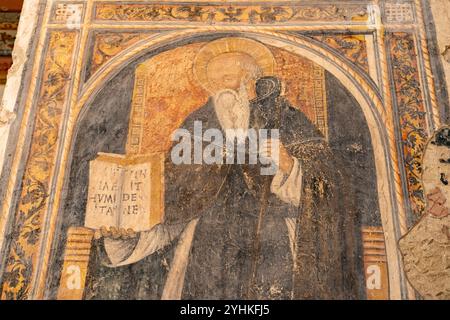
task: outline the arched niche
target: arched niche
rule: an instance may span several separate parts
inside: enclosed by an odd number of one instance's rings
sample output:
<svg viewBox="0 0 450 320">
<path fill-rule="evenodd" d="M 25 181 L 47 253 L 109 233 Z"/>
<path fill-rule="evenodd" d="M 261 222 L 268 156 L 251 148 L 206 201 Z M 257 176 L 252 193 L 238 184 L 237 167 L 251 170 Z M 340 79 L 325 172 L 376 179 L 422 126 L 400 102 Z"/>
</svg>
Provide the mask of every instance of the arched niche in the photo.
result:
<svg viewBox="0 0 450 320">
<path fill-rule="evenodd" d="M 401 200 L 396 197 L 396 187 L 395 172 L 396 164 L 392 152 L 396 147 L 393 143 L 391 125 L 392 121 L 386 112 L 383 103 L 374 86 L 367 79 L 341 58 L 305 38 L 268 31 L 242 32 L 234 30 L 233 34 L 251 38 L 266 44 L 286 50 L 308 59 L 319 65 L 339 79 L 342 84 L 355 98 L 362 110 L 369 128 L 374 153 L 377 177 L 377 187 L 381 216 L 385 239 L 388 262 L 390 299 L 400 299 L 404 293 L 404 285 L 401 274 L 400 260 L 397 250 L 397 239 L 399 238 L 397 204 Z M 229 30 L 222 35 L 216 33 L 212 35 L 209 31 L 195 30 L 188 30 L 184 31 L 164 33 L 149 40 L 139 42 L 107 62 L 82 88 L 78 102 L 72 109 L 69 121 L 73 124 L 68 131 L 68 143 L 72 143 L 77 124 L 87 110 L 83 107 L 89 105 L 96 95 L 107 82 L 120 73 L 123 68 L 131 63 L 139 60 L 144 56 L 152 52 L 160 52 L 193 41 L 199 37 L 211 37 L 230 36 Z M 66 145 L 64 157 L 70 158 L 70 145 Z"/>
</svg>

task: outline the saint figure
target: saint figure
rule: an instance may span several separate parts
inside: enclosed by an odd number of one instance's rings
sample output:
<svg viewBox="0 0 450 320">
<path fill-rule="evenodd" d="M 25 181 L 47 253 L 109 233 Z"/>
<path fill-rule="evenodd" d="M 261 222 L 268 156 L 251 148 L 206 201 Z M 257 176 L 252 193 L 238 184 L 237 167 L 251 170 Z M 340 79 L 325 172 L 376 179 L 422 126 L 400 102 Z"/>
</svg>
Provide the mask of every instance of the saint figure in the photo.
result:
<svg viewBox="0 0 450 320">
<path fill-rule="evenodd" d="M 134 268 L 133 279 L 124 279 L 116 283 L 112 276 L 103 281 L 99 280 L 88 288 L 90 297 L 177 299 L 352 299 L 365 298 L 362 264 L 362 249 L 357 236 L 360 229 L 350 194 L 351 186 L 346 183 L 346 174 L 339 157 L 330 150 L 324 137 L 314 124 L 297 108 L 293 107 L 283 95 L 283 86 L 280 80 L 273 76 L 274 60 L 269 49 L 258 42 L 243 38 L 224 38 L 207 43 L 198 54 L 194 66 L 197 79 L 211 94 L 207 103 L 189 115 L 181 126 L 182 132 L 190 132 L 191 145 L 197 144 L 195 123 L 201 123 L 202 150 L 213 142 L 202 134 L 213 128 L 225 138 L 230 131 L 244 134 L 251 129 L 279 129 L 278 158 L 272 160 L 274 140 L 261 141 L 258 149 L 262 155 L 277 165 L 273 175 L 261 175 L 264 163 L 196 163 L 193 155 L 189 155 L 190 163 L 175 164 L 168 152 L 164 170 L 165 198 L 165 215 L 164 222 L 132 239 L 104 237 L 99 241 L 103 271 L 107 268 Z"/>
</svg>

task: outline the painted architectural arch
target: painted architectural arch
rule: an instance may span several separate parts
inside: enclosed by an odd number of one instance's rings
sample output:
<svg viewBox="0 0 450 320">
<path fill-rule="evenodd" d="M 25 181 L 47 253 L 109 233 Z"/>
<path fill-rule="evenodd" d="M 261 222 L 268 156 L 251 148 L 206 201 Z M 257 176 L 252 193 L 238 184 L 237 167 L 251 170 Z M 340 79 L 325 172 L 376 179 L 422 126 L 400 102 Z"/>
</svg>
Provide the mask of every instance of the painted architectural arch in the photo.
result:
<svg viewBox="0 0 450 320">
<path fill-rule="evenodd" d="M 426 144 L 445 116 L 440 111 L 433 72 L 438 72 L 429 56 L 422 1 L 364 1 L 364 4 L 308 1 L 299 5 L 236 2 L 228 7 L 203 1 L 184 3 L 86 1 L 56 1 L 42 7 L 43 25 L 36 31 L 34 55 L 29 62 L 28 94 L 18 107 L 17 127 L 9 142 L 18 146 L 3 172 L 4 184 L 0 229 L 2 299 L 56 298 L 65 299 L 128 298 L 168 299 L 216 297 L 221 298 L 325 298 L 412 299 L 433 294 L 406 279 L 418 279 L 407 274 L 398 242 L 420 218 L 428 214 L 422 183 L 422 158 Z M 199 163 L 174 165 L 171 150 L 174 145 L 173 134 L 178 129 L 195 132 L 195 122 L 202 122 L 205 129 L 240 128 L 219 107 L 234 98 L 230 108 L 241 108 L 238 119 L 246 119 L 246 129 L 270 127 L 280 131 L 280 160 L 277 173 L 269 180 L 253 172 L 251 166 Z M 347 284 L 344 275 L 324 266 L 335 260 L 355 281 Z M 216 244 L 233 264 L 229 265 L 207 250 Z M 279 275 L 261 261 L 281 260 Z M 308 285 L 307 273 L 314 274 L 320 283 Z M 135 210 L 135 217 L 126 219 L 122 210 Z M 327 289 L 326 281 L 342 284 L 335 290 Z M 136 278 L 135 288 L 126 286 L 124 279 Z M 204 78 L 197 76 L 203 62 Z M 308 245 L 312 238 L 319 239 L 315 246 Z M 232 198 L 241 208 L 229 204 Z M 301 257 L 314 256 L 314 262 Z M 245 277 L 236 283 L 238 273 Z M 226 278 L 215 282 L 218 274 Z M 132 189 L 136 184 L 146 190 Z M 277 176 L 284 177 L 278 186 Z"/>
</svg>

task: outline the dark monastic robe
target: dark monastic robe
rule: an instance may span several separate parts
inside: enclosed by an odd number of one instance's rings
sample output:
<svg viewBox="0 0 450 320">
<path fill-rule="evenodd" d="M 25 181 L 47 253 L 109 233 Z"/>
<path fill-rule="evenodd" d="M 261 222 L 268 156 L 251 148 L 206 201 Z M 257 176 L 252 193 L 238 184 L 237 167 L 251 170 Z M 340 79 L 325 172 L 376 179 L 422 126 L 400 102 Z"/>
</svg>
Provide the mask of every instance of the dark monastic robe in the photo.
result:
<svg viewBox="0 0 450 320">
<path fill-rule="evenodd" d="M 302 178 L 301 203 L 299 207 L 283 202 L 275 194 L 265 192 L 271 176 L 260 176 L 260 165 L 225 164 L 221 165 L 192 164 L 173 165 L 169 154 L 165 163 L 165 225 L 186 223 L 199 217 L 191 249 L 181 298 L 191 299 L 355 299 L 364 297 L 364 287 L 361 244 L 357 241 L 360 228 L 357 221 L 355 206 L 347 195 L 351 193 L 351 186 L 345 182 L 346 173 L 337 156 L 331 152 L 323 136 L 304 114 L 291 106 L 280 94 L 281 85 L 275 77 L 259 80 L 256 88 L 258 97 L 250 105 L 250 128 L 279 128 L 281 141 L 291 155 L 297 158 L 301 166 Z M 93 276 L 101 279 L 90 284 L 87 296 L 91 298 L 144 298 L 160 298 L 167 271 L 173 257 L 173 244 L 147 257 L 133 266 L 123 267 L 135 277 L 122 284 L 111 277 Z M 211 98 L 207 104 L 191 114 L 180 127 L 194 134 L 194 121 L 201 121 L 204 131 L 209 128 L 221 129 Z M 286 218 L 293 218 L 297 222 L 293 249 L 290 245 Z M 261 209 L 264 213 L 259 240 L 254 237 Z M 99 271 L 105 273 L 105 267 Z"/>
</svg>

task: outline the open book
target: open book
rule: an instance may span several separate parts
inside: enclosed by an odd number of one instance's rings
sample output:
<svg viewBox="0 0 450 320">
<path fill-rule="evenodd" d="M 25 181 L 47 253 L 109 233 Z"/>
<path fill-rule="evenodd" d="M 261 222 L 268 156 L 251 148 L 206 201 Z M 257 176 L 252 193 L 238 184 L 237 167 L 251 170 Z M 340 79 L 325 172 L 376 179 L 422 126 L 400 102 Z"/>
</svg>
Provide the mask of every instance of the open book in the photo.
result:
<svg viewBox="0 0 450 320">
<path fill-rule="evenodd" d="M 155 225 L 161 222 L 163 215 L 163 154 L 130 156 L 104 153 L 99 153 L 98 157 L 90 162 L 89 175 L 89 187 L 85 221 L 85 226 L 94 229 L 102 227 L 132 228 L 136 232 L 149 230 Z"/>
</svg>

